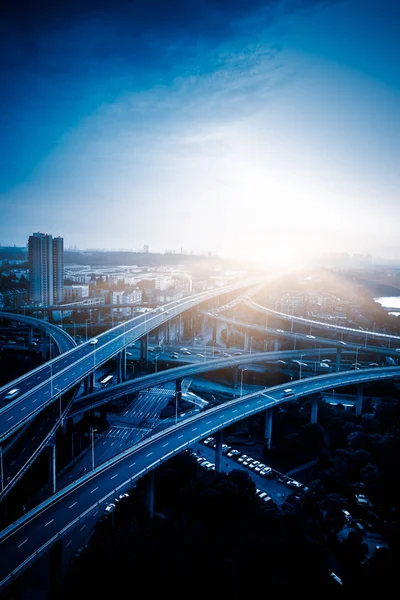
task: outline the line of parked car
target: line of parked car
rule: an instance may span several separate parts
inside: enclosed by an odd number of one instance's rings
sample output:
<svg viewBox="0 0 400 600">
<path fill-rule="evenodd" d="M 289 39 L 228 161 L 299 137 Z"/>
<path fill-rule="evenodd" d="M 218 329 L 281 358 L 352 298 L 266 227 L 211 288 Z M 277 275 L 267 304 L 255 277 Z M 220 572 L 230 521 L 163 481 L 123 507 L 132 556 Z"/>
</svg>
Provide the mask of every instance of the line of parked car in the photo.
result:
<svg viewBox="0 0 400 600">
<path fill-rule="evenodd" d="M 269 466 L 245 453 L 233 448 L 226 444 L 222 444 L 222 454 L 237 461 L 241 465 L 256 473 L 262 477 L 271 479 L 276 478 L 280 483 L 284 484 L 293 489 L 307 491 L 308 488 L 301 483 L 289 477 L 282 474 Z M 215 438 L 211 436 L 201 441 L 203 444 L 216 449 L 216 442 Z"/>
</svg>

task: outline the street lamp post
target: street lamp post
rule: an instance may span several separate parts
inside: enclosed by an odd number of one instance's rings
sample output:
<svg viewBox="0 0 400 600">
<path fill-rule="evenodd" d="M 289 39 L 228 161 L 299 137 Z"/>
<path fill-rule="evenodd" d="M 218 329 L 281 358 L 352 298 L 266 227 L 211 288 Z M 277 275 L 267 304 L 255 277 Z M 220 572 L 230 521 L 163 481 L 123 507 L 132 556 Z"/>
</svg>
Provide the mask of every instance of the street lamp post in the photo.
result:
<svg viewBox="0 0 400 600">
<path fill-rule="evenodd" d="M 317 367 L 317 359 L 315 362 L 315 366 L 314 375 L 316 375 Z M 320 351 L 321 351 L 319 348 L 318 353 L 318 365 L 320 362 Z"/>
<path fill-rule="evenodd" d="M 62 426 L 62 401 L 61 390 L 56 386 L 54 386 L 54 388 L 59 394 L 59 411 L 61 423 Z"/>
<path fill-rule="evenodd" d="M 302 359 L 305 354 L 300 354 L 300 365 L 299 378 L 301 381 L 302 375 Z"/>
<path fill-rule="evenodd" d="M 243 368 L 241 368 L 241 381 L 240 392 L 240 396 L 244 395 L 243 394 L 243 375 L 244 371 L 247 371 L 247 369 Z"/>
<path fill-rule="evenodd" d="M 88 333 L 87 324 L 90 320 L 91 319 L 87 319 L 86 321 L 85 319 L 85 332 L 86 342 L 88 339 Z"/>
<path fill-rule="evenodd" d="M 361 346 L 357 346 L 356 348 L 355 361 L 355 368 L 358 368 L 358 351 L 360 347 L 361 349 Z"/>
<path fill-rule="evenodd" d="M 98 429 L 92 426 L 90 427 L 91 441 L 91 445 L 92 463 L 92 469 L 93 471 L 95 467 L 94 450 L 94 432 Z"/>
</svg>

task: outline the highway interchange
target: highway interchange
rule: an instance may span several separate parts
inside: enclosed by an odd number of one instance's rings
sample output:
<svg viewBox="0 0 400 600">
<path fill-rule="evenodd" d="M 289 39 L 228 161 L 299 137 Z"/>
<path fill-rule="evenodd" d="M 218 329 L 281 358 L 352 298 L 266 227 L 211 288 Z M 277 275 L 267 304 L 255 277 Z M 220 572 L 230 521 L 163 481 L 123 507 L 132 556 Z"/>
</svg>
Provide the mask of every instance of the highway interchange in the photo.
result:
<svg viewBox="0 0 400 600">
<path fill-rule="evenodd" d="M 280 404 L 288 399 L 286 384 L 258 391 L 192 416 L 131 446 L 54 495 L 1 532 L 0 539 L 3 560 L 0 566 L 0 588 L 7 584 L 42 553 L 100 505 L 169 458 L 218 430 L 245 417 Z M 177 314 L 194 306 L 191 299 L 157 313 L 144 315 L 98 336 L 96 345 L 88 342 L 69 351 L 38 368 L 19 380 L 21 394 L 17 400 L 0 410 L 0 431 L 3 440 L 17 428 L 10 421 L 21 424 L 48 405 L 58 393 L 65 391 L 122 349 Z M 392 378 L 400 375 L 400 366 L 347 371 L 306 378 L 290 383 L 290 399 L 347 385 Z M 131 391 L 146 388 L 189 375 L 266 359 L 266 352 L 206 361 L 158 373 L 119 384 L 118 388 L 132 386 Z M 283 355 L 283 351 L 269 354 L 269 361 Z M 13 382 L 0 390 L 0 396 L 6 394 Z M 207 299 L 204 295 L 197 301 L 198 305 Z M 338 344 L 329 350 L 337 354 Z M 380 348 L 370 347 L 375 353 Z M 17 415 L 16 410 L 27 415 Z M 38 407 L 31 408 L 36 402 Z M 294 353 L 289 351 L 293 359 Z"/>
<path fill-rule="evenodd" d="M 253 393 L 210 409 L 181 422 L 144 440 L 122 452 L 54 495 L 5 529 L 0 534 L 0 541 L 3 560 L 0 565 L 0 588 L 10 582 L 13 576 L 27 566 L 78 523 L 109 498 L 133 483 L 145 474 L 184 449 L 223 428 L 246 417 L 287 401 L 286 384 Z M 400 375 L 400 367 L 384 367 L 380 369 L 369 369 L 324 375 L 291 382 L 290 386 L 293 391 L 291 399 L 337 387 L 374 380 L 389 379 Z"/>
</svg>

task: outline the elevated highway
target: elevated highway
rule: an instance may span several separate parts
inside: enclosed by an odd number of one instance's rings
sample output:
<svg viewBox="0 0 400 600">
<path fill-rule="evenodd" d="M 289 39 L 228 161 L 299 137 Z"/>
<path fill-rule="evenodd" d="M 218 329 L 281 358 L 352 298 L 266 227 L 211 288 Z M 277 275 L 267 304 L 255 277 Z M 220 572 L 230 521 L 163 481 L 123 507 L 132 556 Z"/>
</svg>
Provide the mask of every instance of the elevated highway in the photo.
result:
<svg viewBox="0 0 400 600">
<path fill-rule="evenodd" d="M 23 315 L 16 315 L 8 312 L 0 311 L 0 319 L 6 319 L 10 321 L 17 321 L 28 325 L 34 328 L 41 330 L 46 334 L 52 337 L 58 348 L 60 353 L 64 353 L 73 348 L 77 345 L 73 337 L 69 334 L 58 327 L 58 326 L 37 318 Z M 0 398 L 1 396 L 1 388 L 0 390 Z"/>
<path fill-rule="evenodd" d="M 335 347 L 339 350 L 351 350 L 355 353 L 357 349 L 372 353 L 390 356 L 398 356 L 400 359 L 400 352 L 396 353 L 396 348 L 392 348 L 346 341 L 338 340 L 320 336 L 267 327 L 228 317 L 221 314 L 215 314 L 211 312 L 202 311 L 203 315 L 211 319 L 231 325 L 239 329 L 254 331 L 264 335 L 268 334 L 276 339 L 288 340 L 292 340 L 294 345 L 295 350 L 297 342 L 300 341 L 316 346 L 325 347 Z M 356 330 L 351 330 L 362 334 L 363 332 Z M 390 339 L 396 339 L 394 335 Z M 321 325 L 327 325 L 322 322 Z M 400 345 L 400 336 L 398 339 Z"/>
<path fill-rule="evenodd" d="M 74 417 L 85 411 L 95 408 L 120 397 L 125 394 L 130 394 L 147 388 L 159 386 L 165 383 L 210 372 L 228 368 L 237 368 L 243 365 L 254 363 L 267 363 L 275 362 L 280 359 L 284 360 L 300 358 L 304 354 L 304 350 L 292 351 L 286 351 L 255 353 L 234 357 L 209 360 L 165 370 L 132 379 L 85 396 L 76 400 L 67 415 L 69 417 Z M 324 355 L 336 357 L 337 353 L 336 348 L 324 349 Z M 310 349 L 306 354 L 317 357 L 319 349 Z"/>
<path fill-rule="evenodd" d="M 0 566 L 0 589 L 6 586 L 53 545 L 61 540 L 66 533 L 106 502 L 111 495 L 115 495 L 173 456 L 202 439 L 244 418 L 302 396 L 348 385 L 388 379 L 400 375 L 400 366 L 330 374 L 299 380 L 290 384 L 292 392 L 289 397 L 285 392 L 287 384 L 268 388 L 207 410 L 159 433 L 154 435 L 119 454 L 57 493 L 6 528 L 0 534 L 0 544 L 2 559 Z"/>
<path fill-rule="evenodd" d="M 309 326 L 322 328 L 341 333 L 356 334 L 359 336 L 365 336 L 365 338 L 384 340 L 390 343 L 396 343 L 400 346 L 400 336 L 365 330 L 352 328 L 309 319 L 302 317 L 293 316 L 264 307 L 256 303 L 250 298 L 244 298 L 245 305 L 252 309 L 262 313 L 272 315 L 285 321 L 294 322 Z"/>
<path fill-rule="evenodd" d="M 0 389 L 0 402 L 4 402 L 4 398 L 11 389 L 18 389 L 18 397 L 10 403 L 3 406 L 0 410 L 0 444 L 61 395 L 80 382 L 92 372 L 129 345 L 163 325 L 176 316 L 214 298 L 254 287 L 254 281 L 233 285 L 210 292 L 206 292 L 164 305 L 161 309 L 157 309 L 136 317 L 101 334 L 95 338 L 70 350 L 21 377 Z"/>
</svg>

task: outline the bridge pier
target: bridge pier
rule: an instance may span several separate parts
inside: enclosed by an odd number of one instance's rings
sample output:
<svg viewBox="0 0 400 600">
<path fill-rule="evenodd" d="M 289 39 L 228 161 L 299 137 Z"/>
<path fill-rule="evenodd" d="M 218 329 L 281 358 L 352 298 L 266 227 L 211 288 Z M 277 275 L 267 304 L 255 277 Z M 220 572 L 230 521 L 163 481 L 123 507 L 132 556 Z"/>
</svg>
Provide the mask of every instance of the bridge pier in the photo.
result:
<svg viewBox="0 0 400 600">
<path fill-rule="evenodd" d="M 33 326 L 29 326 L 28 329 L 28 342 L 31 344 L 33 341 Z"/>
<path fill-rule="evenodd" d="M 265 446 L 269 449 L 271 448 L 272 428 L 272 408 L 267 408 L 265 412 L 265 425 L 264 436 L 265 440 L 264 442 Z"/>
<path fill-rule="evenodd" d="M 183 378 L 177 378 L 175 384 L 175 389 L 176 401 L 177 405 L 180 405 L 182 397 L 182 384 Z"/>
<path fill-rule="evenodd" d="M 182 318 L 180 313 L 177 318 L 176 335 L 176 340 L 179 344 L 181 342 L 182 334 Z"/>
<path fill-rule="evenodd" d="M 154 487 L 155 473 L 153 469 L 148 475 L 149 480 L 145 503 L 149 518 L 153 520 L 154 514 Z"/>
<path fill-rule="evenodd" d="M 317 423 L 318 409 L 318 405 L 319 399 L 318 401 L 318 396 L 316 396 L 312 398 L 311 415 L 311 424 L 313 424 Z"/>
<path fill-rule="evenodd" d="M 90 385 L 90 377 L 89 375 L 84 378 L 84 393 L 85 395 L 89 393 Z"/>
<path fill-rule="evenodd" d="M 240 367 L 236 366 L 232 368 L 233 374 L 233 386 L 236 390 L 238 387 L 238 374 L 239 368 Z"/>
<path fill-rule="evenodd" d="M 43 360 L 46 361 L 47 359 L 47 354 L 46 339 L 46 335 L 43 331 L 41 334 L 41 343 L 40 341 L 41 347 L 41 355 Z M 52 341 L 50 337 L 50 354 L 51 352 L 51 345 Z"/>
<path fill-rule="evenodd" d="M 336 372 L 338 372 L 340 371 L 341 361 L 341 350 L 339 347 L 337 350 L 336 361 L 335 368 Z"/>
<path fill-rule="evenodd" d="M 122 358 L 121 357 L 122 363 L 122 381 L 125 381 L 127 378 L 127 364 L 126 360 L 127 352 L 126 346 L 121 352 Z"/>
<path fill-rule="evenodd" d="M 122 357 L 122 352 L 124 351 L 120 351 L 116 356 L 117 362 L 117 383 L 121 383 L 122 381 L 122 362 L 123 358 Z"/>
<path fill-rule="evenodd" d="M 94 385 L 95 371 L 92 371 L 88 376 L 88 380 L 89 386 L 88 384 L 89 392 L 89 393 L 93 393 L 94 391 L 95 383 Z"/>
<path fill-rule="evenodd" d="M 362 412 L 363 398 L 363 384 L 358 384 L 357 387 L 356 406 L 356 416 L 360 416 Z"/>
<path fill-rule="evenodd" d="M 217 472 L 221 472 L 222 452 L 223 434 L 223 430 L 221 429 L 216 432 L 216 438 L 215 459 L 215 471 Z"/>
<path fill-rule="evenodd" d="M 274 338 L 274 351 L 276 352 L 280 350 L 280 344 L 277 338 Z"/>
<path fill-rule="evenodd" d="M 212 332 L 212 341 L 214 345 L 217 343 L 217 326 L 215 325 L 213 325 Z"/>
<path fill-rule="evenodd" d="M 149 337 L 146 333 L 140 340 L 140 361 L 142 365 L 147 364 L 148 360 L 148 341 Z"/>
<path fill-rule="evenodd" d="M 249 347 L 249 336 L 247 332 L 245 332 L 244 335 L 244 345 L 243 347 L 244 351 L 248 351 Z"/>
</svg>

